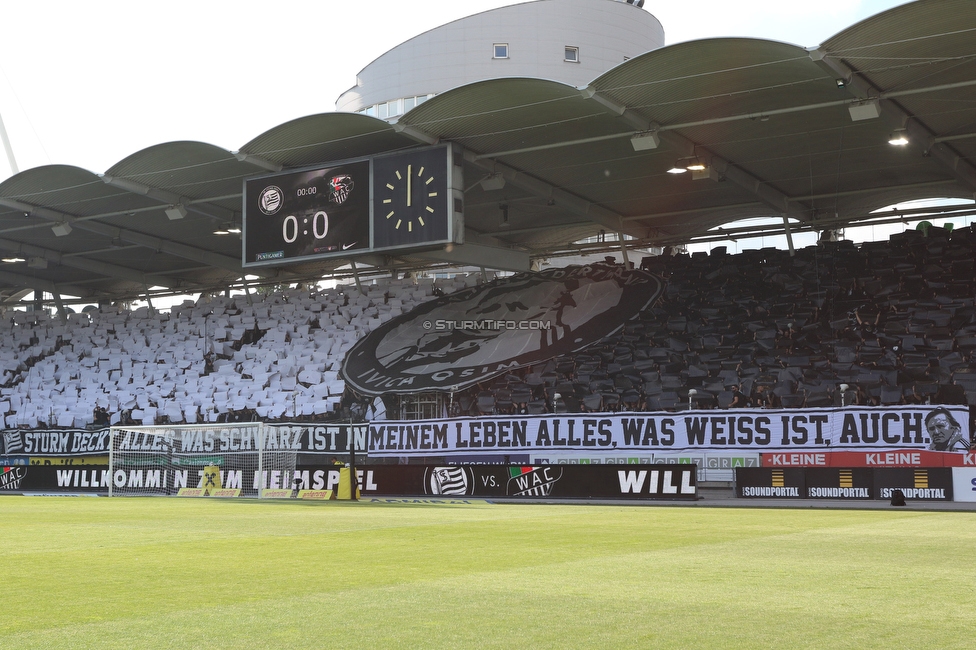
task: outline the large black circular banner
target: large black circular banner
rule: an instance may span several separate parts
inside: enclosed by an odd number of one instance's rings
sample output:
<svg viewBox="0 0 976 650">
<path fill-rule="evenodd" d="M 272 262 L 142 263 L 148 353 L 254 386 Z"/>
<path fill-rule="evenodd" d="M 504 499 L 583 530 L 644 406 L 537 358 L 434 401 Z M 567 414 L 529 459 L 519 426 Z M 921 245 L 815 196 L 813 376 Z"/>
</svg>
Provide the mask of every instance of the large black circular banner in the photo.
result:
<svg viewBox="0 0 976 650">
<path fill-rule="evenodd" d="M 408 393 L 429 390 L 452 391 L 464 388 L 512 369 L 536 364 L 561 355 L 572 354 L 613 333 L 660 297 L 664 286 L 660 278 L 646 272 L 612 265 L 596 264 L 520 274 L 437 298 L 385 323 L 357 342 L 348 352 L 342 366 L 342 376 L 350 387 L 363 394 Z"/>
</svg>

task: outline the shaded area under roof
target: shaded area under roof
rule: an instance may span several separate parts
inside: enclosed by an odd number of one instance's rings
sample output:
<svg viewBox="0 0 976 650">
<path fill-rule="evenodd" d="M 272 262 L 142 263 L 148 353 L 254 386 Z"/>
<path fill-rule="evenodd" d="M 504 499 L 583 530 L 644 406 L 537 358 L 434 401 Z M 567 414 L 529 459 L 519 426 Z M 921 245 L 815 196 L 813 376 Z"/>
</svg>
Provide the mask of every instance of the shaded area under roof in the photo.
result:
<svg viewBox="0 0 976 650">
<path fill-rule="evenodd" d="M 23 171 L 0 184 L 0 253 L 26 261 L 0 265 L 0 295 L 11 300 L 33 289 L 93 300 L 129 299 L 157 286 L 172 292 L 217 289 L 242 282 L 240 238 L 213 232 L 241 222 L 243 180 L 253 176 L 452 140 L 464 147 L 466 241 L 487 251 L 511 252 L 538 259 L 577 250 L 580 238 L 618 232 L 634 237 L 634 247 L 673 245 L 706 236 L 710 228 L 748 217 L 789 217 L 797 230 L 837 229 L 869 218 L 870 211 L 910 199 L 944 197 L 973 200 L 976 182 L 976 5 L 968 0 L 919 0 L 879 14 L 843 31 L 812 50 L 774 41 L 738 38 L 699 40 L 654 50 L 619 65 L 580 89 L 543 79 L 505 78 L 474 83 L 440 94 L 391 123 L 360 114 L 328 113 L 298 118 L 267 131 L 233 152 L 200 142 L 167 142 L 135 153 L 100 174 L 61 164 Z M 315 280 L 349 262 L 335 259 L 254 271 L 264 283 Z M 431 264 L 437 255 L 374 255 L 355 258 L 360 269 L 405 269 Z M 709 167 L 699 179 L 666 173 L 679 158 L 696 157 Z M 631 136 L 652 132 L 659 146 L 635 152 Z M 907 147 L 891 147 L 888 135 L 903 127 L 912 141 Z M 876 106 L 878 117 L 854 121 L 850 108 Z M 486 191 L 478 182 L 492 174 L 505 178 L 505 187 Z M 464 247 L 454 255 L 464 261 Z"/>
</svg>

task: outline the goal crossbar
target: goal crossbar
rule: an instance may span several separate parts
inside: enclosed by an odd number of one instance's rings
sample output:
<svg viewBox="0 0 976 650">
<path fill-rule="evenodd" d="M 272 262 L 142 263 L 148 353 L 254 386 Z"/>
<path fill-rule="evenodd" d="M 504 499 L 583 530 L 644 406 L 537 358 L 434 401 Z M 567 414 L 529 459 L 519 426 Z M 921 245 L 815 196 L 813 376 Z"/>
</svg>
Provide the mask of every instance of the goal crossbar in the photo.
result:
<svg viewBox="0 0 976 650">
<path fill-rule="evenodd" d="M 110 428 L 108 496 L 133 495 L 176 495 L 183 488 L 201 488 L 206 492 L 223 489 L 240 496 L 262 498 L 267 488 L 284 488 L 295 470 L 297 455 L 294 451 L 267 448 L 264 422 L 249 422 L 228 424 L 131 426 L 114 426 Z"/>
</svg>

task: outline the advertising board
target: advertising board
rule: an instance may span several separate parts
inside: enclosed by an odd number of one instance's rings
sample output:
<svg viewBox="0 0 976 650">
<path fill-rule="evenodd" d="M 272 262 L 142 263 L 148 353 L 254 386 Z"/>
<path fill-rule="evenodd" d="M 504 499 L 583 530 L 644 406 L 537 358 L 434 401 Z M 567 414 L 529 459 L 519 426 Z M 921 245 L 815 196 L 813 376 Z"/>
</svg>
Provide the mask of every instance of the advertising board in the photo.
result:
<svg viewBox="0 0 976 650">
<path fill-rule="evenodd" d="M 863 499 L 890 500 L 895 490 L 900 490 L 908 501 L 953 501 L 953 468 L 942 467 L 928 468 L 891 468 L 784 467 L 780 468 L 762 467 L 758 468 L 739 468 L 735 470 L 737 496 L 745 498 L 774 498 Z"/>
<path fill-rule="evenodd" d="M 356 469 L 362 496 L 461 496 L 483 498 L 666 499 L 697 500 L 697 465 L 371 465 Z M 130 466 L 110 474 L 107 466 L 64 467 L 60 466 L 20 466 L 5 468 L 0 477 L 0 492 L 29 492 L 79 494 L 107 494 L 109 481 L 118 489 L 127 488 L 134 494 L 141 488 L 171 495 L 202 489 L 201 495 L 240 496 L 260 486 L 267 491 L 336 490 L 343 467 L 321 465 L 299 465 L 294 472 L 265 471 L 261 472 L 232 469 L 215 463 L 206 467 L 178 469 Z"/>
</svg>

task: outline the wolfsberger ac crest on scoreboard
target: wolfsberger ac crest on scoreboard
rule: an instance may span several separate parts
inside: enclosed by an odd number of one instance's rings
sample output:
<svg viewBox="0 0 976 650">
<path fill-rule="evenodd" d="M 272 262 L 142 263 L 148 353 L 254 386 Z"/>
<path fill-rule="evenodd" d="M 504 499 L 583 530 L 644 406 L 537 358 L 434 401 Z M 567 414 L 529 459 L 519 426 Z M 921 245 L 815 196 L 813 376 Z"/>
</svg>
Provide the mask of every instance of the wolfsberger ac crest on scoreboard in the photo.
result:
<svg viewBox="0 0 976 650">
<path fill-rule="evenodd" d="M 242 263 L 243 267 L 277 265 L 333 257 L 345 257 L 377 251 L 414 248 L 423 249 L 440 245 L 463 243 L 463 157 L 458 146 L 449 144 L 400 152 L 392 154 L 339 161 L 320 166 L 248 179 L 244 182 L 243 244 Z"/>
</svg>

